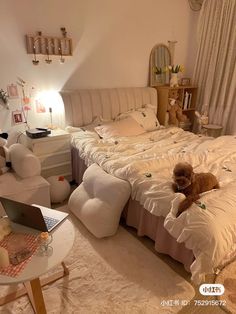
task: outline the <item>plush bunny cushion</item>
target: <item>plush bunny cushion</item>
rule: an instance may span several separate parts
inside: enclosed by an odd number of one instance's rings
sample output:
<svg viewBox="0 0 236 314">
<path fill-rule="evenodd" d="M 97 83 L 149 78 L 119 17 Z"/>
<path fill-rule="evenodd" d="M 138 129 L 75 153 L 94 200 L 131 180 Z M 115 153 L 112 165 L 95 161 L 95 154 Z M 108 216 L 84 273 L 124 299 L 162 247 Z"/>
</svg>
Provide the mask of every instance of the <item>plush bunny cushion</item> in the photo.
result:
<svg viewBox="0 0 236 314">
<path fill-rule="evenodd" d="M 83 178 L 83 182 L 79 186 L 71 195 L 68 204 L 68 208 L 76 215 L 92 234 L 99 238 L 110 236 L 116 233 L 119 223 L 121 213 L 130 195 L 130 191 L 131 191 L 129 183 L 125 181 L 109 175 L 96 164 L 92 164 L 85 172 Z"/>
<path fill-rule="evenodd" d="M 11 165 L 14 170 L 21 178 L 25 178 L 40 175 L 41 171 L 41 165 L 39 159 L 27 148 L 23 145 L 21 144 L 14 144 L 9 147 L 9 150 Z"/>
</svg>

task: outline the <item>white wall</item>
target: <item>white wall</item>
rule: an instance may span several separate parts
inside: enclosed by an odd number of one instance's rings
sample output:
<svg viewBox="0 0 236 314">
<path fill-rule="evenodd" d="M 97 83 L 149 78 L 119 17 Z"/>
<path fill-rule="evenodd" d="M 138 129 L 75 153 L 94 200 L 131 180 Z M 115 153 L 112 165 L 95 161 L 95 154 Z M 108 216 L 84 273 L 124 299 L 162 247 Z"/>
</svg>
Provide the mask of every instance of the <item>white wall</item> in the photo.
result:
<svg viewBox="0 0 236 314">
<path fill-rule="evenodd" d="M 196 48 L 196 23 L 198 14 L 190 10 L 187 0 L 66 0 L 0 0 L 0 25 L 1 29 L 0 36 L 0 88 L 6 89 L 7 84 L 16 82 L 17 75 L 21 77 L 27 82 L 28 90 L 33 86 L 38 90 L 88 88 L 139 86 L 146 86 L 148 82 L 148 68 L 150 51 L 157 42 L 167 44 L 168 40 L 177 40 L 175 52 L 175 63 L 181 64 L 185 66 L 184 76 L 192 77 Z M 44 62 L 45 56 L 39 56 L 40 63 L 37 67 L 32 64 L 32 56 L 26 53 L 24 34 L 33 34 L 40 30 L 44 35 L 61 36 L 60 29 L 62 25 L 66 27 L 68 34 L 73 40 L 73 56 L 67 58 L 65 64 L 59 64 L 58 57 L 53 57 L 53 62 L 50 66 Z M 32 109 L 29 113 L 28 120 L 31 127 L 46 125 L 49 121 L 49 113 L 36 114 L 33 102 Z M 0 108 L 0 128 L 7 131 L 11 126 L 11 112 Z M 20 107 L 19 99 L 10 102 L 12 111 Z M 59 117 L 56 122 L 60 123 Z"/>
</svg>

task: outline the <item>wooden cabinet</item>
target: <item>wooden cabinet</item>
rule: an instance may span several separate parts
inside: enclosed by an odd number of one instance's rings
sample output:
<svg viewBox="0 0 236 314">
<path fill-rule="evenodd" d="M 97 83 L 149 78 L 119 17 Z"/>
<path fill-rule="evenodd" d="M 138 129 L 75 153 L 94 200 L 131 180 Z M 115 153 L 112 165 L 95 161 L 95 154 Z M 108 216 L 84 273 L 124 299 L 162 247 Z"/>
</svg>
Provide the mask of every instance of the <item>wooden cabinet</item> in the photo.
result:
<svg viewBox="0 0 236 314">
<path fill-rule="evenodd" d="M 171 88 L 170 86 L 165 85 L 163 86 L 156 86 L 157 91 L 158 95 L 158 110 L 157 115 L 159 122 L 163 125 L 167 125 L 168 123 L 168 115 L 167 111 L 169 100 L 169 99 L 173 93 L 173 91 L 178 93 L 178 99 L 183 112 L 188 118 L 191 123 L 190 130 L 192 130 L 192 128 L 195 116 L 196 101 L 197 93 L 197 87 L 188 85 L 184 86 L 175 87 Z"/>
<path fill-rule="evenodd" d="M 35 139 L 29 138 L 24 132 L 20 137 L 20 142 L 31 150 L 40 160 L 42 169 L 41 171 L 41 175 L 46 178 L 50 176 L 59 175 L 63 175 L 69 180 L 71 180 L 71 156 L 70 141 L 71 137 L 70 134 L 63 130 L 57 129 L 51 131 L 53 132 L 46 137 Z"/>
</svg>

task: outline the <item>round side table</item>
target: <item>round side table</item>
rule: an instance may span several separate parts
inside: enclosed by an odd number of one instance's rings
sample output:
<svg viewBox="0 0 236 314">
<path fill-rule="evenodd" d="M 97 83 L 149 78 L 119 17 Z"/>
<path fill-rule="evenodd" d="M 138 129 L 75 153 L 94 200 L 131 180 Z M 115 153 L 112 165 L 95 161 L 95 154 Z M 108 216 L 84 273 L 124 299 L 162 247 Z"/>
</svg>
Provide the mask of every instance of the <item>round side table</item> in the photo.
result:
<svg viewBox="0 0 236 314">
<path fill-rule="evenodd" d="M 72 223 L 67 219 L 51 232 L 53 239 L 52 243 L 50 245 L 53 249 L 52 255 L 48 256 L 41 256 L 36 253 L 25 267 L 25 269 L 16 277 L 11 277 L 0 275 L 0 285 L 13 285 L 19 283 L 23 283 L 24 287 L 3 297 L 0 297 L 0 306 L 26 294 L 27 294 L 36 313 L 45 314 L 46 310 L 41 287 L 64 276 L 69 274 L 69 270 L 63 261 L 70 251 L 73 245 L 75 235 Z M 13 230 L 17 232 L 38 234 L 39 232 L 33 229 L 22 226 L 21 225 L 13 224 Z M 40 276 L 48 272 L 52 268 L 59 264 L 61 264 L 62 270 L 42 280 L 39 279 Z"/>
<path fill-rule="evenodd" d="M 211 136 L 216 138 L 216 137 L 220 136 L 223 128 L 224 127 L 220 125 L 208 124 L 206 125 L 202 125 L 203 130 L 205 135 Z"/>
</svg>

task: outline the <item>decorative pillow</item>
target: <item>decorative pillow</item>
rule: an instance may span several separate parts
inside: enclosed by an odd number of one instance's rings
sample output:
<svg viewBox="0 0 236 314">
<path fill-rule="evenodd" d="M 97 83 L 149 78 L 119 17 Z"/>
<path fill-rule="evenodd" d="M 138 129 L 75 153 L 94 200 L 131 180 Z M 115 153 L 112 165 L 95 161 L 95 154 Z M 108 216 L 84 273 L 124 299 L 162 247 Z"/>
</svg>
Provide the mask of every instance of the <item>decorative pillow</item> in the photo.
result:
<svg viewBox="0 0 236 314">
<path fill-rule="evenodd" d="M 110 123 L 95 127 L 95 131 L 99 134 L 99 136 L 103 138 L 107 138 L 115 136 L 134 136 L 145 133 L 145 129 L 141 126 L 131 117 L 126 117 L 128 118 L 122 119 L 122 120 Z"/>
<path fill-rule="evenodd" d="M 40 161 L 30 150 L 21 144 L 17 143 L 10 146 L 9 150 L 11 163 L 12 163 L 12 167 L 19 177 L 24 178 L 40 175 L 41 170 L 41 166 Z"/>
<path fill-rule="evenodd" d="M 82 131 L 82 128 L 78 127 L 68 126 L 64 129 L 69 133 L 72 133 L 80 131 Z"/>
<path fill-rule="evenodd" d="M 94 128 L 96 127 L 104 124 L 114 122 L 111 120 L 106 120 L 101 117 L 102 116 L 98 117 L 97 116 L 93 119 L 92 123 L 79 127 L 68 126 L 65 128 L 67 132 L 71 133 L 81 131 L 88 131 L 95 132 Z"/>
<path fill-rule="evenodd" d="M 156 130 L 160 128 L 160 124 L 153 109 L 146 107 L 135 110 L 124 113 L 123 113 L 118 116 L 116 120 L 121 120 L 127 117 L 131 117 L 137 121 L 146 131 L 151 131 Z"/>
</svg>

